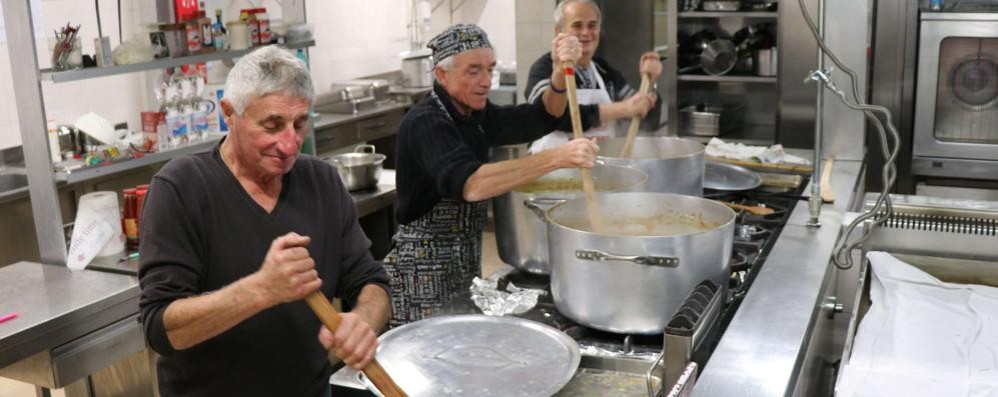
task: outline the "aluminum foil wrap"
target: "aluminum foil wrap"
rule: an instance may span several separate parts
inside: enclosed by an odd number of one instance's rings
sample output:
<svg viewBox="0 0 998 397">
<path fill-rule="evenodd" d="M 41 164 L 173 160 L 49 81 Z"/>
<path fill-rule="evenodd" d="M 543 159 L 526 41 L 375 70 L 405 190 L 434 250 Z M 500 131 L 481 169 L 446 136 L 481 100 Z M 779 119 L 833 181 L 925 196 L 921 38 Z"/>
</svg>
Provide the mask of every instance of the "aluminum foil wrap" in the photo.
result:
<svg viewBox="0 0 998 397">
<path fill-rule="evenodd" d="M 476 277 L 470 287 L 471 297 L 476 306 L 486 315 L 493 316 L 503 316 L 509 314 L 521 314 L 527 312 L 536 305 L 539 296 L 545 294 L 543 290 L 520 288 L 511 283 L 507 284 L 507 291 L 500 291 L 497 285 L 499 281 L 483 279 Z"/>
</svg>

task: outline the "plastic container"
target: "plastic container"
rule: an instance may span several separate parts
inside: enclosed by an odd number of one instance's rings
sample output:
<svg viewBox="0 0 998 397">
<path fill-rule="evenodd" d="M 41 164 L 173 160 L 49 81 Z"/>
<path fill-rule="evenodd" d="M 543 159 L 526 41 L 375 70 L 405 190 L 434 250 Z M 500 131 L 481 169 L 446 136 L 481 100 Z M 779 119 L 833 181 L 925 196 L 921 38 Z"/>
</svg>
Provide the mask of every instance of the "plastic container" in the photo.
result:
<svg viewBox="0 0 998 397">
<path fill-rule="evenodd" d="M 170 57 L 179 57 L 188 55 L 186 31 L 186 26 L 182 24 L 161 24 L 160 29 L 164 34 L 167 48 Z"/>
<path fill-rule="evenodd" d="M 248 28 L 246 23 L 241 21 L 231 21 L 226 24 L 228 32 L 227 37 L 229 41 L 229 49 L 234 50 L 240 50 L 248 48 L 250 44 L 248 33 Z"/>
<path fill-rule="evenodd" d="M 200 53 L 202 50 L 201 28 L 198 19 L 192 19 L 184 22 L 186 37 L 187 48 L 189 53 L 194 54 Z"/>
<path fill-rule="evenodd" d="M 259 40 L 258 44 L 262 45 L 266 45 L 271 43 L 273 39 L 271 29 L 269 16 L 265 8 L 255 8 L 254 16 L 258 24 L 259 36 Z"/>
</svg>

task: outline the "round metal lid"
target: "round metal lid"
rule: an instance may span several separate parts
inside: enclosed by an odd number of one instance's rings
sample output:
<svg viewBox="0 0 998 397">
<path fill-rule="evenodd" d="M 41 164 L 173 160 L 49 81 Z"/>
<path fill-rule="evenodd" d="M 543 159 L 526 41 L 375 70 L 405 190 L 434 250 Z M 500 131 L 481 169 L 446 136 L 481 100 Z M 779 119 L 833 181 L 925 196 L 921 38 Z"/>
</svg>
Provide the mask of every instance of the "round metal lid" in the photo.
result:
<svg viewBox="0 0 998 397">
<path fill-rule="evenodd" d="M 721 191 L 735 191 L 750 190 L 760 186 L 762 183 L 762 178 L 756 173 L 743 167 L 736 165 L 711 161 L 705 162 L 705 171 L 703 187 Z"/>
<path fill-rule="evenodd" d="M 512 317 L 493 317 L 481 315 L 455 315 L 429 318 L 393 329 L 380 337 L 377 359 L 397 384 L 411 397 L 455 395 L 496 396 L 550 396 L 567 384 L 575 374 L 581 358 L 577 343 L 565 334 L 553 328 L 533 321 Z"/>
</svg>

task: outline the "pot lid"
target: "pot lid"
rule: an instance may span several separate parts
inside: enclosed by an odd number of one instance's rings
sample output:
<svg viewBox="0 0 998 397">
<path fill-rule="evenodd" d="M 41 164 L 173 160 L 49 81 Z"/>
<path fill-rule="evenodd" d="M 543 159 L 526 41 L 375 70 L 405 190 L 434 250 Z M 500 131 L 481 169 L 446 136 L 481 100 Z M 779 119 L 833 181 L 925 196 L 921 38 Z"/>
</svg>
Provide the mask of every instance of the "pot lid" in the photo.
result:
<svg viewBox="0 0 998 397">
<path fill-rule="evenodd" d="M 703 187 L 721 191 L 739 191 L 755 189 L 762 184 L 762 178 L 756 173 L 743 167 L 736 165 L 711 161 L 705 162 L 705 171 Z"/>
<path fill-rule="evenodd" d="M 575 374 L 581 358 L 577 343 L 561 331 L 533 321 L 514 317 L 495 317 L 480 315 L 454 315 L 429 318 L 393 329 L 380 337 L 377 358 L 379 362 L 405 392 L 411 397 L 451 395 L 500 396 L 550 396 L 567 384 Z"/>
</svg>

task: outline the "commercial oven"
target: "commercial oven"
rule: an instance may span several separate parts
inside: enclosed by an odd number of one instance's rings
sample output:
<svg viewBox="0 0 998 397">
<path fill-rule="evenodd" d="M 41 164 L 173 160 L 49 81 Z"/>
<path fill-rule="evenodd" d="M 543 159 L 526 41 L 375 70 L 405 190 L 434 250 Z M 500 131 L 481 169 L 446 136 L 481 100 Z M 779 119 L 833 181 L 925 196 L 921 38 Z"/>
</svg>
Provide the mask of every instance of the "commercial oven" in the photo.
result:
<svg viewBox="0 0 998 397">
<path fill-rule="evenodd" d="M 912 144 L 913 155 L 912 168 L 913 174 L 925 177 L 998 180 L 998 13 L 921 12 L 920 22 L 917 81 Z"/>
</svg>

